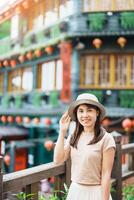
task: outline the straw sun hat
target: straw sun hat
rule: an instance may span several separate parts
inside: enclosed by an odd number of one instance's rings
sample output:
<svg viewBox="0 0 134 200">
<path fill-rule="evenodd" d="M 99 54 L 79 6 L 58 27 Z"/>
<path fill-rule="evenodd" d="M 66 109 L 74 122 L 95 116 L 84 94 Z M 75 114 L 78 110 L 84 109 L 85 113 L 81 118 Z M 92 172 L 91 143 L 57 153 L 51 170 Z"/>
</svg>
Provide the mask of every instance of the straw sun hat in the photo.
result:
<svg viewBox="0 0 134 200">
<path fill-rule="evenodd" d="M 104 106 L 100 103 L 95 95 L 88 93 L 84 93 L 79 95 L 78 95 L 77 99 L 71 103 L 71 105 L 69 107 L 68 111 L 69 115 L 73 121 L 76 121 L 75 113 L 74 111 L 76 107 L 82 104 L 88 104 L 93 105 L 99 108 L 100 112 L 100 121 L 103 120 L 104 116 L 105 118 L 106 112 Z"/>
</svg>

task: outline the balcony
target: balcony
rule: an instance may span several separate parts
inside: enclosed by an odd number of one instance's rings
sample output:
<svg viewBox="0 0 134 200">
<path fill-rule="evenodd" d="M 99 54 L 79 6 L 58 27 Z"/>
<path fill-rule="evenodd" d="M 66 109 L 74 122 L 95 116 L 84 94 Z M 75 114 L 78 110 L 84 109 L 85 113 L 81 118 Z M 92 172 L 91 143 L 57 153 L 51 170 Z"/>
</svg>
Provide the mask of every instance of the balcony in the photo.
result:
<svg viewBox="0 0 134 200">
<path fill-rule="evenodd" d="M 23 189 L 26 193 L 27 194 L 34 194 L 34 199 L 36 200 L 38 199 L 39 183 L 42 179 L 46 179 L 50 177 L 55 176 L 55 180 L 54 187 L 57 190 L 63 190 L 63 184 L 66 183 L 68 187 L 69 186 L 71 181 L 70 180 L 70 160 L 69 160 L 65 163 L 59 164 L 57 165 L 53 163 L 50 163 L 41 165 L 31 168 L 16 172 L 4 175 L 3 175 L 1 171 L 2 163 L 2 158 L 0 158 L 0 189 L 1 187 L 0 194 L 0 200 L 4 200 L 4 194 L 8 192 L 19 191 Z M 122 182 L 127 179 L 134 176 L 134 143 L 130 144 L 122 145 L 121 147 L 121 135 L 117 133 L 113 132 L 113 135 L 115 139 L 116 143 L 116 148 L 117 148 L 112 175 L 111 183 L 115 191 L 112 195 L 114 200 L 118 200 L 122 199 Z M 125 155 L 125 154 L 129 154 L 129 158 L 128 169 L 127 171 L 123 171 L 122 158 L 122 154 Z"/>
</svg>

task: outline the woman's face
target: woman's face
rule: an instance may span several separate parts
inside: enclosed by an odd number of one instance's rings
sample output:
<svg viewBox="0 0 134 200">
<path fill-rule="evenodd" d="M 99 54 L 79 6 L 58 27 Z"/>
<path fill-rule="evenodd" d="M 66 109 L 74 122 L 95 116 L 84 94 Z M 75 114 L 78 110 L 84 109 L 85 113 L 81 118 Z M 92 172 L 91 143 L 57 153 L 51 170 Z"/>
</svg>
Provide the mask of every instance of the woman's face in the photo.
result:
<svg viewBox="0 0 134 200">
<path fill-rule="evenodd" d="M 96 109 L 93 108 L 88 105 L 83 104 L 79 106 L 77 110 L 77 118 L 80 124 L 84 127 L 94 127 L 97 117 L 99 113 Z"/>
</svg>

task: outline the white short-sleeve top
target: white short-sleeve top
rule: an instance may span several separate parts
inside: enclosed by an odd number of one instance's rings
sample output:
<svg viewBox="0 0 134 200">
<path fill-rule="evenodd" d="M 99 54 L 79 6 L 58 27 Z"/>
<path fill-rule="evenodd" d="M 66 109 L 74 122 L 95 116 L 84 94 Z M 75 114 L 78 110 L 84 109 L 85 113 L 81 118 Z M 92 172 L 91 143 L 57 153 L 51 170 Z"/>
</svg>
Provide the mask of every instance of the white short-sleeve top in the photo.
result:
<svg viewBox="0 0 134 200">
<path fill-rule="evenodd" d="M 69 137 L 67 140 L 65 147 L 66 151 L 70 149 L 71 161 L 71 180 L 74 182 L 81 184 L 93 185 L 97 185 L 101 184 L 101 176 L 102 166 L 103 152 L 110 148 L 114 148 L 116 147 L 115 142 L 113 136 L 109 133 L 105 132 L 104 136 L 103 137 L 100 141 L 95 144 L 87 145 L 93 138 L 93 134 L 87 133 L 82 133 L 78 142 L 77 149 L 70 146 L 69 144 L 70 136 Z"/>
</svg>

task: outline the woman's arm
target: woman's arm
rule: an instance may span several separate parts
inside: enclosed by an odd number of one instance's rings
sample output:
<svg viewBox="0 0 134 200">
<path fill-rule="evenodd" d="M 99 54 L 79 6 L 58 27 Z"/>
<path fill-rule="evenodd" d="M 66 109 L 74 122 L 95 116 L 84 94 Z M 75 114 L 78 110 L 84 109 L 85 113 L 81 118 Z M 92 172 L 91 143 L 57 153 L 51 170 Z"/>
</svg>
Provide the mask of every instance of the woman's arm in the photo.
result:
<svg viewBox="0 0 134 200">
<path fill-rule="evenodd" d="M 70 118 L 68 114 L 68 112 L 67 112 L 61 117 L 59 125 L 60 125 L 60 127 L 59 135 L 54 151 L 54 162 L 58 164 L 59 163 L 61 163 L 68 159 L 70 149 L 68 148 L 65 149 L 64 146 L 64 138 L 67 132 L 70 122 Z"/>
<path fill-rule="evenodd" d="M 114 161 L 115 151 L 115 149 L 114 148 L 111 148 L 107 149 L 107 150 L 103 152 L 102 170 L 102 179 L 101 183 L 102 187 L 102 199 L 105 200 L 109 200 L 110 192 L 110 187 L 111 173 Z"/>
</svg>

